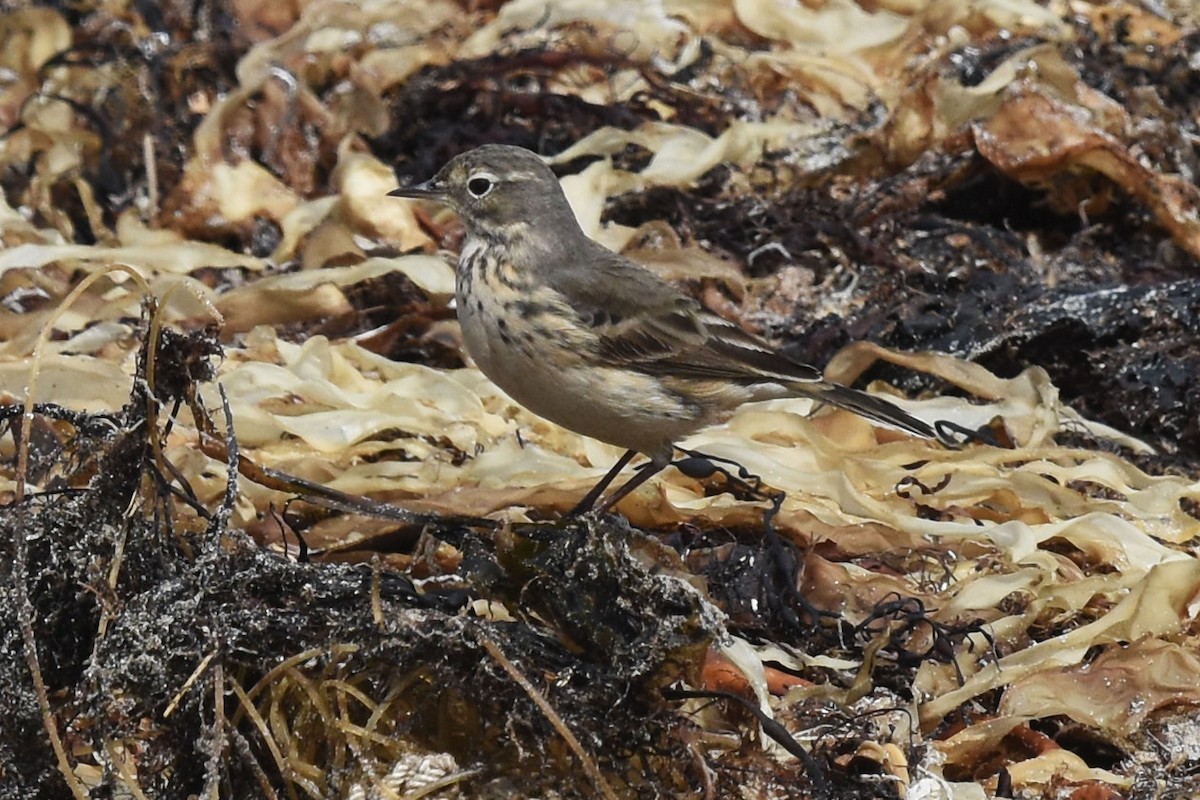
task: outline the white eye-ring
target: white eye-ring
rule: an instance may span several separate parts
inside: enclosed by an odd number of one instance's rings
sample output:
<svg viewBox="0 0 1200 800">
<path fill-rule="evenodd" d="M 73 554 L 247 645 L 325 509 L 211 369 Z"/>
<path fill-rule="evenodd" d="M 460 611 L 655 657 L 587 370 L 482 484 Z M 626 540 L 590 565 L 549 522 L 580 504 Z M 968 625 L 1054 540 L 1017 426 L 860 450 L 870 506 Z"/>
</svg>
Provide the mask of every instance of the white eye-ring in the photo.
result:
<svg viewBox="0 0 1200 800">
<path fill-rule="evenodd" d="M 481 199 L 490 193 L 494 188 L 498 180 L 496 176 L 489 172 L 478 172 L 471 175 L 466 184 L 468 193 L 475 199 Z"/>
</svg>

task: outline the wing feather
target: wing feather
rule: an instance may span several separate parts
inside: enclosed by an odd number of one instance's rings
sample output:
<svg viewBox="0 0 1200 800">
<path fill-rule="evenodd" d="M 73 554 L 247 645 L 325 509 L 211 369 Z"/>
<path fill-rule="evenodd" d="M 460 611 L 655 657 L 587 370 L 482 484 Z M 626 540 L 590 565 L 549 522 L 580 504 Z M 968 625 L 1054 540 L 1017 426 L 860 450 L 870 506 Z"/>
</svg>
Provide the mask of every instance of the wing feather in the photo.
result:
<svg viewBox="0 0 1200 800">
<path fill-rule="evenodd" d="M 580 322 L 595 334 L 596 356 L 605 365 L 638 371 L 655 377 L 727 381 L 748 386 L 759 384 L 781 384 L 797 395 L 805 395 L 927 438 L 939 438 L 932 427 L 884 399 L 824 381 L 820 370 L 779 355 L 763 340 L 712 313 L 649 270 L 588 240 L 582 257 L 595 268 L 590 273 L 563 269 L 544 277 L 550 287 L 569 297 Z"/>
<path fill-rule="evenodd" d="M 590 328 L 597 337 L 597 356 L 610 366 L 619 366 L 658 376 L 728 380 L 746 384 L 769 382 L 818 382 L 822 377 L 816 369 L 790 360 L 772 351 L 764 341 L 702 308 L 698 302 L 647 269 L 589 240 L 574 257 L 590 265 L 589 271 L 559 270 L 543 277 L 550 286 L 570 298 L 580 323 Z"/>
</svg>

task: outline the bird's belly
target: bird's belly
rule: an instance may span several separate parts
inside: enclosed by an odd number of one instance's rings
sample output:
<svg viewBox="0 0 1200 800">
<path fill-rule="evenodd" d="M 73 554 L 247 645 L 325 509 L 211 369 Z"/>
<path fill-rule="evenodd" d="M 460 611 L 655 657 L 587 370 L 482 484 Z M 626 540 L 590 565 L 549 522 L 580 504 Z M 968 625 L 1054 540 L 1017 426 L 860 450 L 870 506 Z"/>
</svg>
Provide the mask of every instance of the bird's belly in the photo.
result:
<svg viewBox="0 0 1200 800">
<path fill-rule="evenodd" d="M 688 403 L 651 376 L 588 363 L 585 343 L 569 341 L 562 332 L 537 328 L 535 319 L 524 325 L 513 322 L 501 324 L 495 308 L 477 298 L 461 298 L 459 304 L 459 316 L 466 348 L 480 370 L 512 399 L 535 414 L 568 429 L 608 443 L 646 453 L 655 453 L 708 422 L 706 411 Z"/>
</svg>

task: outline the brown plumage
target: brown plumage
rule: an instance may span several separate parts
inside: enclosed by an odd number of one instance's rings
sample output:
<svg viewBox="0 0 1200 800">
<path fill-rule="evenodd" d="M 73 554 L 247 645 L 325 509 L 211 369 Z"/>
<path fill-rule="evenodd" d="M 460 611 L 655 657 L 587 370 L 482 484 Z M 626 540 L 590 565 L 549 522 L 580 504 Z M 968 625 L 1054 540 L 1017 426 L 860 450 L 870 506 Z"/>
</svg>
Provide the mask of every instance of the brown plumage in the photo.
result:
<svg viewBox="0 0 1200 800">
<path fill-rule="evenodd" d="M 522 148 L 489 144 L 456 157 L 426 183 L 390 192 L 392 196 L 429 199 L 450 205 L 463 219 L 468 233 L 457 268 L 456 301 L 467 350 L 481 370 L 505 392 L 531 411 L 562 426 L 630 451 L 575 509 L 586 512 L 636 451 L 651 461 L 596 509 L 605 510 L 671 461 L 675 443 L 700 428 L 723 420 L 744 402 L 789 396 L 807 396 L 925 438 L 937 438 L 933 427 L 883 399 L 825 381 L 818 369 L 783 357 L 762 340 L 710 312 L 648 269 L 592 241 L 580 228 L 555 175 L 538 156 Z"/>
</svg>

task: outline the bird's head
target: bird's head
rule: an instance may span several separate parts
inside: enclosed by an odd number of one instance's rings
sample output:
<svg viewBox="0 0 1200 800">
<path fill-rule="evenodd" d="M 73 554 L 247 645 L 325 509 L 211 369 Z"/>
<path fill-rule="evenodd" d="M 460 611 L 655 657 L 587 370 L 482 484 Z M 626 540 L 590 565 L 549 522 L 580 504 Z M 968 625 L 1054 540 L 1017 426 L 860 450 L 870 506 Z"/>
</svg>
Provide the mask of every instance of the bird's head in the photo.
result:
<svg viewBox="0 0 1200 800">
<path fill-rule="evenodd" d="M 573 231 L 578 229 L 573 213 L 554 173 L 535 153 L 520 147 L 505 145 L 486 145 L 461 154 L 450 161 L 435 175 L 425 182 L 391 191 L 388 196 L 431 200 L 448 205 L 463 218 L 469 234 L 489 238 L 509 238 L 531 228 L 549 225 L 568 226 L 565 230 Z"/>
</svg>

